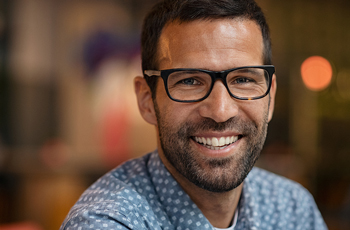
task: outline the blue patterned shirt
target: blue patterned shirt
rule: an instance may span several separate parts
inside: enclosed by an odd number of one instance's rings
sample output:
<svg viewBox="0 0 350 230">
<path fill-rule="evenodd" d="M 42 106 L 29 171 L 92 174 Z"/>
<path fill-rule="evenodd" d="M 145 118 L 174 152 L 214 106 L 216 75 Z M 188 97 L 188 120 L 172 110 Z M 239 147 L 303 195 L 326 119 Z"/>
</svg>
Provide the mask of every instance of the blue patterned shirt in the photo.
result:
<svg viewBox="0 0 350 230">
<path fill-rule="evenodd" d="M 121 229 L 184 230 L 197 230 L 214 229 L 196 205 L 184 191 L 164 166 L 156 151 L 140 158 L 129 161 L 108 173 L 102 177 L 83 193 L 79 200 L 72 208 L 60 229 L 64 230 L 113 229 Z M 242 193 L 238 206 L 238 219 L 234 230 L 323 230 L 327 228 L 313 199 L 309 192 L 296 183 L 258 168 L 253 168 L 244 182 Z"/>
</svg>

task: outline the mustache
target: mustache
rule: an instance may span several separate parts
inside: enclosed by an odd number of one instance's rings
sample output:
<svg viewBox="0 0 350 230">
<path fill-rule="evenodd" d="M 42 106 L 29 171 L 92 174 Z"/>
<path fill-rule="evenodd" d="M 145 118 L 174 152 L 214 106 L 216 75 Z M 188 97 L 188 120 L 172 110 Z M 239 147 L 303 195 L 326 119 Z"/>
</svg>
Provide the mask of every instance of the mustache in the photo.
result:
<svg viewBox="0 0 350 230">
<path fill-rule="evenodd" d="M 251 132 L 258 129 L 258 128 L 257 124 L 253 122 L 247 122 L 240 119 L 236 117 L 233 117 L 228 120 L 224 122 L 217 122 L 212 119 L 208 118 L 203 118 L 200 120 L 194 123 L 195 122 L 186 122 L 184 126 L 181 128 L 180 133 L 185 134 L 185 133 L 189 136 L 194 133 L 199 131 L 219 131 L 234 130 L 244 135 L 246 134 L 253 133 Z"/>
</svg>

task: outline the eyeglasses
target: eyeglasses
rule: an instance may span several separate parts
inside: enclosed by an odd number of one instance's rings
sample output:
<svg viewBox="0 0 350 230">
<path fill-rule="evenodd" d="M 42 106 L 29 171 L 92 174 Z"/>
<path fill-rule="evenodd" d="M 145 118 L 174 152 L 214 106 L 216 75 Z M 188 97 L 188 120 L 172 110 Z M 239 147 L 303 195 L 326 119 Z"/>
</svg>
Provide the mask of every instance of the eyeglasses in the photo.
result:
<svg viewBox="0 0 350 230">
<path fill-rule="evenodd" d="M 162 77 L 168 97 L 171 99 L 178 102 L 197 102 L 206 99 L 210 94 L 217 79 L 221 80 L 232 97 L 241 100 L 254 100 L 262 98 L 268 95 L 271 87 L 272 77 L 275 71 L 275 67 L 272 65 L 263 65 L 261 66 L 248 66 L 235 68 L 223 71 L 212 71 L 199 69 L 185 68 L 161 70 L 145 70 L 144 74 L 149 77 L 156 76 Z"/>
</svg>

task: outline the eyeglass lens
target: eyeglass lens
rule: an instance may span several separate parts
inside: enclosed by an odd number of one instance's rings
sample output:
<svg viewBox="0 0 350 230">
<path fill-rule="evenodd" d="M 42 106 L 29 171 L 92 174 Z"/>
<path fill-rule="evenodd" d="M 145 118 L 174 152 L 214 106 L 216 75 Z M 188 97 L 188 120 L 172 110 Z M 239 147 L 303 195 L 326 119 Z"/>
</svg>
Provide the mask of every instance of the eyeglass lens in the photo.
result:
<svg viewBox="0 0 350 230">
<path fill-rule="evenodd" d="M 210 90 L 212 85 L 212 78 L 209 73 L 197 70 L 193 71 L 184 70 L 171 73 L 168 78 L 167 85 L 170 96 L 175 99 L 184 101 L 199 100 L 206 96 Z M 241 98 L 251 98 L 263 96 L 267 92 L 269 84 L 269 75 L 266 70 L 259 68 L 242 68 L 229 72 L 226 78 L 226 83 L 231 94 Z"/>
</svg>

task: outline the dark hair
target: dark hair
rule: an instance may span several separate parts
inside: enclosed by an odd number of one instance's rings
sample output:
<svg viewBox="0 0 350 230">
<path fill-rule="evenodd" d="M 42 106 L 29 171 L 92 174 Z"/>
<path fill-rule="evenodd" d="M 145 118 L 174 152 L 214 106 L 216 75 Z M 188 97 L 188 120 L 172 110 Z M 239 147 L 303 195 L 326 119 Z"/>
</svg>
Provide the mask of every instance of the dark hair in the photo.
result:
<svg viewBox="0 0 350 230">
<path fill-rule="evenodd" d="M 237 18 L 249 19 L 255 21 L 261 29 L 264 44 L 263 59 L 263 65 L 271 64 L 272 60 L 270 35 L 268 25 L 261 9 L 254 0 L 163 0 L 156 4 L 145 18 L 142 30 L 141 43 L 142 66 L 142 70 L 158 70 L 158 63 L 157 56 L 158 44 L 161 33 L 166 24 L 173 21 L 188 22 L 198 20 L 204 20 L 228 18 L 232 19 Z M 152 92 L 153 100 L 155 96 L 155 89 L 158 78 L 144 76 Z"/>
</svg>

